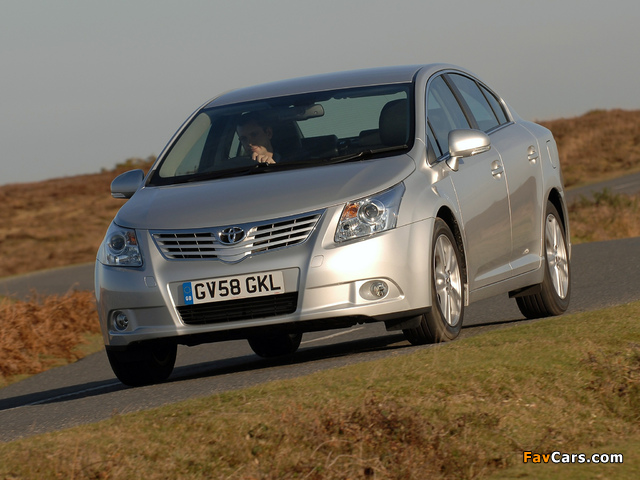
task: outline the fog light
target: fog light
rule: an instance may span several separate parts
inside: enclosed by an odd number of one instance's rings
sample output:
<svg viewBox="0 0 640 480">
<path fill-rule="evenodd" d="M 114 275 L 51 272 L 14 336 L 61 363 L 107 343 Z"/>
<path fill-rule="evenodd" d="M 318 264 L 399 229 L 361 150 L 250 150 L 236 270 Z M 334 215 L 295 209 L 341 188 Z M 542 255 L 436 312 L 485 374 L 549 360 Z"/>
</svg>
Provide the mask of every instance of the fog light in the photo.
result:
<svg viewBox="0 0 640 480">
<path fill-rule="evenodd" d="M 381 281 L 377 281 L 370 284 L 370 291 L 373 296 L 378 298 L 382 298 L 386 296 L 388 292 L 389 291 L 388 286 L 385 282 Z"/>
<path fill-rule="evenodd" d="M 368 301 L 378 301 L 383 299 L 388 296 L 391 290 L 390 285 L 386 281 L 378 279 L 370 280 L 363 283 L 359 286 L 358 292 L 360 297 Z"/>
<path fill-rule="evenodd" d="M 126 330 L 129 325 L 129 320 L 127 316 L 122 312 L 116 312 L 114 315 L 114 323 L 117 330 L 122 331 Z"/>
</svg>

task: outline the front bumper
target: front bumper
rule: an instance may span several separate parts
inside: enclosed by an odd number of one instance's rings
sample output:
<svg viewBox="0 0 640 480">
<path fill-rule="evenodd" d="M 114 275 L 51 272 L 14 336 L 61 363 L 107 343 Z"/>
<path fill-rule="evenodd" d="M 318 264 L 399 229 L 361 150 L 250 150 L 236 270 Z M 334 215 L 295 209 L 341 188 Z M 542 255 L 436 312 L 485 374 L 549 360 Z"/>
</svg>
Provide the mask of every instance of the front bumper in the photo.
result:
<svg viewBox="0 0 640 480">
<path fill-rule="evenodd" d="M 277 328 L 293 331 L 323 330 L 370 321 L 380 321 L 412 316 L 425 311 L 431 306 L 430 269 L 430 248 L 434 219 L 430 218 L 356 241 L 336 245 L 333 238 L 340 209 L 328 209 L 315 231 L 305 243 L 280 250 L 249 257 L 238 263 L 230 264 L 215 260 L 167 260 L 160 253 L 147 231 L 137 231 L 145 265 L 136 268 L 114 267 L 96 263 L 95 290 L 104 343 L 111 347 L 125 347 L 130 344 L 158 339 L 171 339 L 178 343 L 191 344 L 249 336 L 262 329 Z M 258 273 L 282 270 L 287 292 L 297 292 L 295 303 L 288 313 L 262 317 L 234 319 L 201 324 L 185 322 L 179 311 L 184 305 L 182 286 L 184 282 Z M 368 294 L 371 282 L 382 280 L 388 285 L 388 292 L 382 299 Z M 115 327 L 115 316 L 123 313 L 129 322 L 125 329 Z"/>
</svg>

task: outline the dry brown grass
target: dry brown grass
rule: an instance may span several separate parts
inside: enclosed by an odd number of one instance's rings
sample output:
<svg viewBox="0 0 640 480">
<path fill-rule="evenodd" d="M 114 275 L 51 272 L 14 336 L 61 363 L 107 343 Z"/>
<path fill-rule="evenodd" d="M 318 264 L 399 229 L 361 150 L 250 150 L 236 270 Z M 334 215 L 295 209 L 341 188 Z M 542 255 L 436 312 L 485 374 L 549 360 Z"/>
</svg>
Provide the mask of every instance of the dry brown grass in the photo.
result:
<svg viewBox="0 0 640 480">
<path fill-rule="evenodd" d="M 34 297 L 31 301 L 10 301 L 6 299 L 0 301 L 0 386 L 4 379 L 18 375 L 38 373 L 60 363 L 61 359 L 70 362 L 81 358 L 82 354 L 76 347 L 84 341 L 86 334 L 100 332 L 93 292 L 71 292 L 63 296 Z"/>
<path fill-rule="evenodd" d="M 94 261 L 96 253 L 108 226 L 123 202 L 112 198 L 110 194 L 110 184 L 116 175 L 131 168 L 149 168 L 150 161 L 132 159 L 114 170 L 97 174 L 62 178 L 33 183 L 0 186 L 0 241 L 0 277 L 74 264 Z"/>
<path fill-rule="evenodd" d="M 595 110 L 575 118 L 539 122 L 552 131 L 557 142 L 563 170 L 566 187 L 599 181 L 605 178 L 640 170 L 640 111 L 612 110 Z"/>
<path fill-rule="evenodd" d="M 632 196 L 621 194 L 613 194 L 607 190 L 594 194 L 592 198 L 582 198 L 569 205 L 569 212 L 572 241 L 576 244 L 588 242 L 627 238 L 640 236 L 640 195 Z"/>
</svg>

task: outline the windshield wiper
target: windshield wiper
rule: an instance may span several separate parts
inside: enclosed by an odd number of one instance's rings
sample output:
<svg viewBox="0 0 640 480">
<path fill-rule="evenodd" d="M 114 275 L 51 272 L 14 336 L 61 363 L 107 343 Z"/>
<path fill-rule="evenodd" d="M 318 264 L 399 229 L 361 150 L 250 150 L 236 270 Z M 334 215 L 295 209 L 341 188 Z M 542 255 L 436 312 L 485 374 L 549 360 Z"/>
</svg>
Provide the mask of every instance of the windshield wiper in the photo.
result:
<svg viewBox="0 0 640 480">
<path fill-rule="evenodd" d="M 226 178 L 230 177 L 241 176 L 268 171 L 269 167 L 275 166 L 264 163 L 257 163 L 253 165 L 240 167 L 224 170 L 205 172 L 193 175 L 186 178 L 181 182 L 177 179 L 179 183 L 187 183 L 211 180 L 213 179 Z"/>
<path fill-rule="evenodd" d="M 311 159 L 293 162 L 286 162 L 271 164 L 261 163 L 224 170 L 213 171 L 198 173 L 183 177 L 174 177 L 172 182 L 162 183 L 165 184 L 174 184 L 198 182 L 217 179 L 244 176 L 253 174 L 294 169 L 360 160 L 369 158 L 379 154 L 409 149 L 408 145 L 397 146 L 366 150 L 353 154 L 334 157 L 327 159 Z"/>
<path fill-rule="evenodd" d="M 374 156 L 379 154 L 392 152 L 397 151 L 405 150 L 409 148 L 409 145 L 399 145 L 401 146 L 396 146 L 374 149 L 364 150 L 354 154 L 345 155 L 331 158 L 324 162 L 330 164 L 346 162 L 360 160 L 370 158 Z"/>
</svg>

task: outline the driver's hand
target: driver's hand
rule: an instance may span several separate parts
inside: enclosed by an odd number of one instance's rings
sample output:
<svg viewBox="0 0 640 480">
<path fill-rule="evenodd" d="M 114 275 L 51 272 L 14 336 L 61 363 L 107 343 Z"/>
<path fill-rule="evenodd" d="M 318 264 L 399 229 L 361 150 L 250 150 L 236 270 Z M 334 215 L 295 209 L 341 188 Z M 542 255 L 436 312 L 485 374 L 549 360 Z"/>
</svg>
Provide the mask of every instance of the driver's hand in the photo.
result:
<svg viewBox="0 0 640 480">
<path fill-rule="evenodd" d="M 258 163 L 275 164 L 275 162 L 272 157 L 271 153 L 264 154 L 254 153 L 252 155 L 252 159 Z"/>
</svg>

